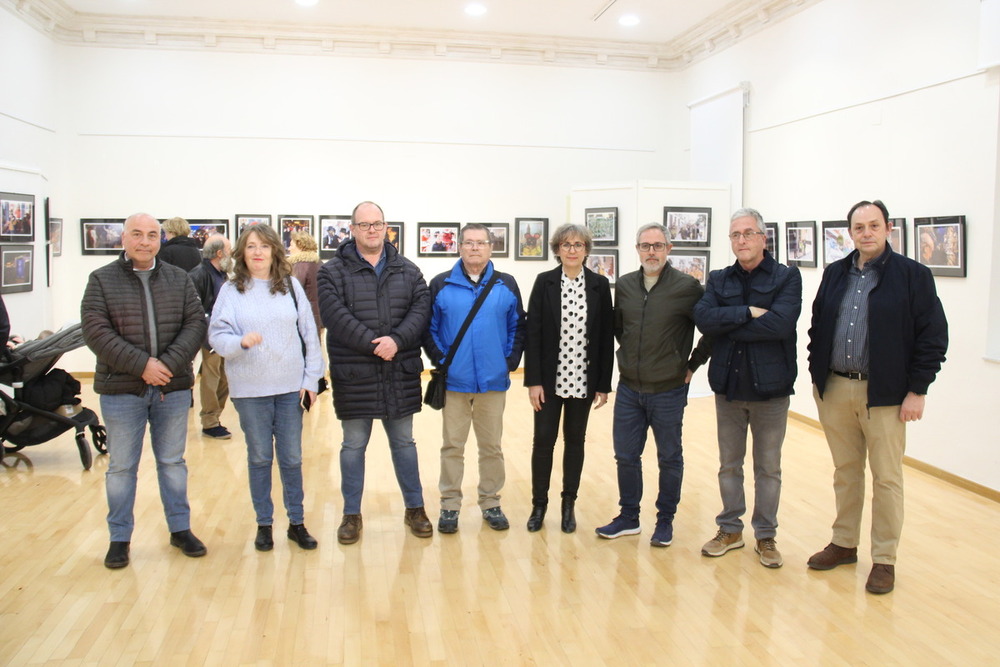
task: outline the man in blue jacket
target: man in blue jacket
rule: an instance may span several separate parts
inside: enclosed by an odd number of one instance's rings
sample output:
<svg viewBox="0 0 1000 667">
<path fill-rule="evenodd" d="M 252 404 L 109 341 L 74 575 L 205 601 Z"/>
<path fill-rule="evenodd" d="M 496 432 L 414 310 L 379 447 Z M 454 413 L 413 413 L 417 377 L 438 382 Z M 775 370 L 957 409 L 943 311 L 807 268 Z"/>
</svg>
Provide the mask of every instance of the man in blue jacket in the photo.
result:
<svg viewBox="0 0 1000 667">
<path fill-rule="evenodd" d="M 865 587 L 870 593 L 883 594 L 893 590 L 897 547 L 903 520 L 903 486 L 902 467 L 906 423 L 922 419 L 926 392 L 944 361 L 948 343 L 947 322 L 930 270 L 913 260 L 893 252 L 887 241 L 892 228 L 886 206 L 879 200 L 858 202 L 847 215 L 856 251 L 827 267 L 813 305 L 809 350 L 809 366 L 819 415 L 835 465 L 834 486 L 837 513 L 831 544 L 808 559 L 809 568 L 827 570 L 856 561 L 865 491 L 866 458 L 872 469 L 873 483 L 871 547 L 873 566 Z"/>
<path fill-rule="evenodd" d="M 442 364 L 478 296 L 496 275 L 496 281 L 459 344 L 447 374 L 446 401 L 443 411 L 443 443 L 441 453 L 441 513 L 437 530 L 442 533 L 456 533 L 461 506 L 465 446 L 471 425 L 475 430 L 479 453 L 478 503 L 485 520 L 493 530 L 506 530 L 509 523 L 500 506 L 500 492 L 506 479 L 501 442 L 506 393 L 510 385 L 509 373 L 518 367 L 524 343 L 525 318 L 518 286 L 512 276 L 497 271 L 490 260 L 492 248 L 488 227 L 469 223 L 461 230 L 459 248 L 460 258 L 451 271 L 440 274 L 431 281 L 432 314 L 425 346 L 429 358 L 436 365 Z"/>
<path fill-rule="evenodd" d="M 798 268 L 781 265 L 765 250 L 766 232 L 760 212 L 746 207 L 732 214 L 729 237 L 736 260 L 733 265 L 711 272 L 704 297 L 694 307 L 694 320 L 701 331 L 712 339 L 712 352 L 708 375 L 711 387 L 715 394 L 720 463 L 718 476 L 724 509 L 716 518 L 717 535 L 703 546 L 702 555 L 715 557 L 744 546 L 742 516 L 746 510 L 743 469 L 748 426 L 752 432 L 755 498 L 752 525 L 761 564 L 774 569 L 783 565 L 775 541 L 781 482 L 781 450 L 786 428 L 789 399 L 796 376 L 796 324 L 801 311 L 802 285 Z"/>
</svg>

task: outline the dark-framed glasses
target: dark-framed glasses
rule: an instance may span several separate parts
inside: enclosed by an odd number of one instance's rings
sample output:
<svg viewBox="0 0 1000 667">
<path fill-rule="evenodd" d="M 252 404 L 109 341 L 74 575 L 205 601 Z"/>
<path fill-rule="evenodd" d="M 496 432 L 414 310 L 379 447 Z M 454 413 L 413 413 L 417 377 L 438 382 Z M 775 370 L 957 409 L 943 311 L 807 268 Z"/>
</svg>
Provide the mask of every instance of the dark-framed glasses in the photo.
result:
<svg viewBox="0 0 1000 667">
<path fill-rule="evenodd" d="M 582 251 L 586 249 L 586 244 L 581 242 L 562 242 L 559 247 L 563 251 L 574 251 L 578 252 Z"/>
<path fill-rule="evenodd" d="M 667 247 L 667 243 L 663 242 L 658 242 L 652 243 L 645 242 L 637 244 L 638 249 L 643 252 L 648 252 L 651 250 L 658 252 L 664 251 Z"/>
<path fill-rule="evenodd" d="M 765 233 L 758 231 L 747 231 L 743 232 L 734 232 L 729 235 L 730 240 L 735 242 L 742 238 L 748 241 L 752 240 L 756 235 L 762 235 Z"/>
<path fill-rule="evenodd" d="M 386 223 L 383 221 L 379 221 L 377 222 L 365 222 L 355 223 L 355 225 L 359 230 L 363 231 L 367 231 L 371 228 L 377 231 L 381 231 L 386 228 Z"/>
</svg>

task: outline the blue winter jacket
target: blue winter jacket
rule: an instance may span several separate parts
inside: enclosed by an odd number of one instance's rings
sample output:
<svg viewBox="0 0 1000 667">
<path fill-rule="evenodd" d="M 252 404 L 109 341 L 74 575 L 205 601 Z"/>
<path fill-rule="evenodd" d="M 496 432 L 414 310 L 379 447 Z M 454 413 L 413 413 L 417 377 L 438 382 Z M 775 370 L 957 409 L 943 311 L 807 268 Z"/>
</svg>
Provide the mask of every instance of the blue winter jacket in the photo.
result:
<svg viewBox="0 0 1000 667">
<path fill-rule="evenodd" d="M 525 332 L 525 317 L 518 286 L 512 276 L 498 271 L 498 279 L 459 345 L 453 361 L 449 367 L 446 386 L 449 391 L 468 393 L 484 393 L 490 391 L 505 391 L 510 387 L 509 373 L 518 367 L 522 354 Z M 489 262 L 478 284 L 472 282 L 465 273 L 460 259 L 450 272 L 439 274 L 430 283 L 432 311 L 428 334 L 425 338 L 425 351 L 435 366 L 440 366 L 480 292 L 489 281 L 495 269 L 493 263 Z"/>
</svg>

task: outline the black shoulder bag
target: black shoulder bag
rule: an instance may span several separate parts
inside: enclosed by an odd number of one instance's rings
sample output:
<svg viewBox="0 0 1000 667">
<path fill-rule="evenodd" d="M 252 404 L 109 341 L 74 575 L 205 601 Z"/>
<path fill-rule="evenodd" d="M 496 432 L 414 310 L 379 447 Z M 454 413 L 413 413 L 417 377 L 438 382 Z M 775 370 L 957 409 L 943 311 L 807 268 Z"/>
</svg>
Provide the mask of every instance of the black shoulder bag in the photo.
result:
<svg viewBox="0 0 1000 667">
<path fill-rule="evenodd" d="M 296 309 L 297 318 L 298 316 L 298 303 L 294 288 L 291 282 L 291 277 L 286 277 L 286 283 Z M 304 339 L 298 326 L 298 322 L 296 322 L 296 327 L 300 340 L 303 359 L 305 360 L 307 353 L 306 344 Z M 319 379 L 318 386 L 317 395 L 324 393 L 328 388 L 328 384 L 325 376 Z M 308 411 L 309 407 L 304 404 L 305 409 Z M 308 394 L 305 399 L 308 403 Z"/>
</svg>

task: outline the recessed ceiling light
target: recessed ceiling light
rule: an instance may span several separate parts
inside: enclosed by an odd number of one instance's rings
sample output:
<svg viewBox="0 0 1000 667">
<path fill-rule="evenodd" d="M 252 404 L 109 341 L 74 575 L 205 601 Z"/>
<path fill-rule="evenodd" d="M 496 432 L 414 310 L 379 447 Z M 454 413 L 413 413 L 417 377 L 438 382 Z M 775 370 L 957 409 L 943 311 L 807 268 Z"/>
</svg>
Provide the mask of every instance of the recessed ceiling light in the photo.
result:
<svg viewBox="0 0 1000 667">
<path fill-rule="evenodd" d="M 296 0 L 296 3 L 301 6 L 308 7 L 314 6 L 318 4 L 318 0 Z"/>
<path fill-rule="evenodd" d="M 465 13 L 471 16 L 476 16 L 476 17 L 484 15 L 487 11 L 486 5 L 479 3 L 474 2 L 469 4 L 465 7 Z"/>
<path fill-rule="evenodd" d="M 619 24 L 626 27 L 630 27 L 638 25 L 640 21 L 639 17 L 633 14 L 625 14 L 619 18 Z"/>
</svg>

